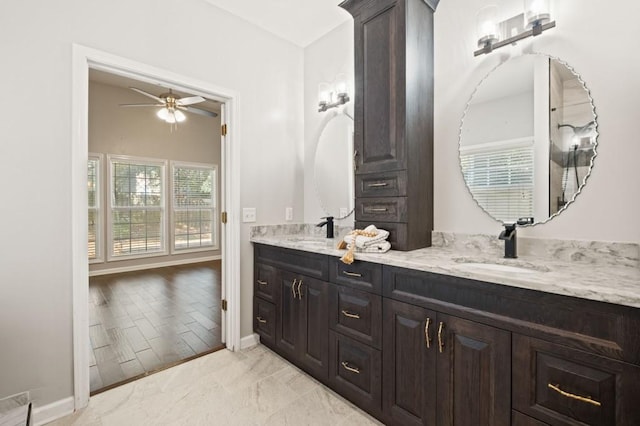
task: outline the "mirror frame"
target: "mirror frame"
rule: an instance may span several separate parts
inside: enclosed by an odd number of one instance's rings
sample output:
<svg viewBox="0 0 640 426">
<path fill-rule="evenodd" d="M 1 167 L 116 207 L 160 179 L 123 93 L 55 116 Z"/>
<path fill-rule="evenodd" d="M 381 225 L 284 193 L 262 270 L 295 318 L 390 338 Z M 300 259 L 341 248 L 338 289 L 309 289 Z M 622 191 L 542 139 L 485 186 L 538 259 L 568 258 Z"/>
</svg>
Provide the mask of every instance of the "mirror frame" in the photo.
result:
<svg viewBox="0 0 640 426">
<path fill-rule="evenodd" d="M 338 116 L 343 115 L 354 121 L 353 115 L 347 112 L 346 108 L 338 108 L 340 109 L 331 110 L 326 112 L 327 115 L 324 117 L 319 126 L 318 130 L 314 136 L 313 163 L 313 182 L 315 194 L 321 208 L 327 216 L 331 216 L 325 204 L 327 202 L 321 198 L 319 193 L 317 180 L 316 177 L 316 158 L 321 136 L 325 129 L 334 118 Z M 343 220 L 354 214 L 355 210 L 355 191 L 354 193 L 354 197 L 352 201 L 353 208 L 344 216 L 334 216 L 334 220 Z M 353 164 L 352 174 L 355 174 L 355 164 Z"/>
<path fill-rule="evenodd" d="M 566 210 L 575 200 L 582 191 L 591 175 L 597 153 L 598 141 L 600 135 L 598 129 L 599 125 L 597 119 L 597 115 L 595 105 L 589 89 L 579 73 L 565 61 L 555 56 L 540 52 L 532 52 L 530 53 L 523 53 L 518 56 L 512 56 L 508 57 L 493 68 L 478 82 L 465 105 L 465 108 L 460 123 L 458 135 L 458 162 L 459 170 L 466 188 L 468 192 L 477 205 L 490 217 L 503 225 L 510 222 L 504 222 L 496 218 L 482 206 L 471 191 L 467 183 L 463 173 L 460 151 L 462 144 L 462 137 L 464 122 L 475 94 L 481 86 L 497 69 L 506 64 L 511 60 L 526 55 L 530 55 L 543 56 L 555 61 L 564 66 L 575 75 L 585 91 L 591 106 L 591 110 L 595 124 L 595 135 L 593 147 L 593 155 L 590 161 L 589 168 L 580 185 L 572 197 L 560 209 L 543 220 L 536 221 L 532 224 L 517 225 L 521 227 L 527 227 L 541 225 L 548 222 Z"/>
</svg>

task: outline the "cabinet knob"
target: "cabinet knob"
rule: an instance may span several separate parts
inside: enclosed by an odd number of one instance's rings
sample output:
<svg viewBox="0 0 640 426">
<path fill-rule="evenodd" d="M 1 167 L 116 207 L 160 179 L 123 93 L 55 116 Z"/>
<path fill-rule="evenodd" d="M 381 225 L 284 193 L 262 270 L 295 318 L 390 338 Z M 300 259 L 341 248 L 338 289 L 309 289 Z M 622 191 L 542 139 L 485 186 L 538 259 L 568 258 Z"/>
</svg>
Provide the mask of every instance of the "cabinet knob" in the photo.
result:
<svg viewBox="0 0 640 426">
<path fill-rule="evenodd" d="M 442 353 L 443 353 L 444 347 L 444 342 L 442 336 L 443 329 L 444 327 L 444 323 L 442 322 L 440 322 L 438 330 L 438 338 L 439 352 Z"/>
<path fill-rule="evenodd" d="M 348 363 L 343 361 L 344 362 L 341 362 L 342 367 L 346 370 L 356 374 L 360 374 L 360 372 L 359 368 L 350 366 L 349 365 Z"/>
<path fill-rule="evenodd" d="M 548 382 L 548 388 L 552 389 L 561 395 L 568 398 L 580 401 L 594 405 L 600 407 L 601 403 L 598 401 L 594 400 L 589 397 L 585 397 L 570 393 L 562 390 L 559 384 L 554 385 Z"/>
</svg>

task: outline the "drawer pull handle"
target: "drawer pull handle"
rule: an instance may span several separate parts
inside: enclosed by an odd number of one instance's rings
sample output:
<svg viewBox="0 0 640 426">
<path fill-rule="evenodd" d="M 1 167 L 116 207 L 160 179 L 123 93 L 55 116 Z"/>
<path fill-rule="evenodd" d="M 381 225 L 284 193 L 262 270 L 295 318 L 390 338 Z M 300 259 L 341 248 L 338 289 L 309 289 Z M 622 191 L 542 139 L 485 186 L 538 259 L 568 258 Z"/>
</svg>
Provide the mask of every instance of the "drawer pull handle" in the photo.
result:
<svg viewBox="0 0 640 426">
<path fill-rule="evenodd" d="M 257 282 L 259 285 L 266 286 L 268 285 L 268 282 L 260 280 L 257 280 Z"/>
<path fill-rule="evenodd" d="M 386 208 L 370 208 L 369 207 L 368 212 L 386 212 L 389 210 Z"/>
<path fill-rule="evenodd" d="M 442 338 L 442 333 L 444 325 L 444 323 L 442 322 L 440 322 L 438 330 L 438 340 L 439 352 L 442 353 L 443 353 L 444 347 L 444 342 Z"/>
<path fill-rule="evenodd" d="M 341 362 L 342 367 L 348 371 L 349 371 L 353 373 L 360 374 L 360 370 L 356 367 L 352 367 L 347 364 L 349 363 L 342 361 L 344 362 Z"/>
<path fill-rule="evenodd" d="M 296 297 L 296 291 L 295 287 L 297 282 L 297 279 L 294 279 L 291 287 L 292 289 L 292 293 L 294 300 Z"/>
<path fill-rule="evenodd" d="M 256 318 L 259 323 L 266 324 L 267 322 L 267 320 L 263 319 L 263 318 L 259 316 L 257 317 Z"/>
<path fill-rule="evenodd" d="M 585 397 L 577 395 L 564 391 L 558 387 L 561 385 L 554 385 L 549 382 L 548 387 L 549 388 L 568 398 L 577 400 L 591 404 L 600 407 L 601 403 L 598 401 L 594 400 L 589 397 Z"/>
<path fill-rule="evenodd" d="M 431 320 L 432 319 L 428 318 L 427 319 L 425 323 L 425 327 L 424 332 L 425 330 L 425 336 L 426 346 L 428 349 L 430 348 L 431 340 L 429 336 L 429 328 Z"/>
<path fill-rule="evenodd" d="M 362 274 L 350 272 L 348 271 L 343 271 L 343 275 L 344 274 L 351 277 L 362 277 Z"/>
<path fill-rule="evenodd" d="M 349 318 L 360 319 L 360 315 L 351 313 L 345 310 L 342 310 L 341 312 L 344 316 Z"/>
<path fill-rule="evenodd" d="M 298 297 L 301 301 L 302 299 L 301 286 L 303 283 L 302 278 L 298 283 L 298 290 L 297 288 L 298 293 Z"/>
<path fill-rule="evenodd" d="M 381 182 L 377 183 L 374 183 L 368 184 L 368 187 L 375 188 L 380 187 L 384 187 L 388 186 L 388 183 L 386 182 Z"/>
</svg>

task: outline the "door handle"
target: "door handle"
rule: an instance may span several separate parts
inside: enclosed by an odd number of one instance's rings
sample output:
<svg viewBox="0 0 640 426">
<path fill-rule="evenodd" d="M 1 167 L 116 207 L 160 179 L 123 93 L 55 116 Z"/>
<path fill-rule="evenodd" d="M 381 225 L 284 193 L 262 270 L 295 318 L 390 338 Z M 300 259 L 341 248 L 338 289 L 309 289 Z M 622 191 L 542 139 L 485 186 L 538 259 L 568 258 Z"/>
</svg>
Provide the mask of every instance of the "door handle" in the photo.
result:
<svg viewBox="0 0 640 426">
<path fill-rule="evenodd" d="M 444 347 L 444 342 L 442 338 L 442 332 L 444 327 L 444 323 L 442 322 L 440 322 L 438 330 L 438 338 L 439 352 L 442 353 L 443 353 Z"/>
<path fill-rule="evenodd" d="M 426 346 L 428 349 L 430 348 L 431 340 L 429 336 L 429 328 L 431 320 L 432 319 L 428 318 L 427 319 L 425 323 L 425 329 L 424 327 L 425 336 Z"/>
<path fill-rule="evenodd" d="M 262 286 L 267 286 L 268 284 L 268 282 L 260 280 L 257 280 L 257 283 Z"/>
<path fill-rule="evenodd" d="M 600 407 L 601 403 L 598 401 L 594 400 L 587 396 L 588 397 L 581 396 L 564 391 L 561 389 L 559 384 L 554 385 L 548 382 L 548 388 L 552 389 L 561 395 L 568 398 L 580 401 L 594 405 Z"/>
<path fill-rule="evenodd" d="M 298 279 L 294 279 L 291 287 L 292 291 L 292 295 L 294 296 L 292 296 L 295 300 L 296 296 L 296 292 L 295 288 L 297 280 Z"/>
<path fill-rule="evenodd" d="M 381 182 L 377 183 L 372 183 L 368 184 L 368 187 L 376 188 L 379 187 L 384 187 L 388 186 L 388 183 L 384 182 Z"/>
<path fill-rule="evenodd" d="M 348 371 L 352 372 L 353 373 L 360 374 L 360 372 L 359 368 L 355 367 L 351 367 L 348 363 L 343 361 L 344 362 L 341 362 L 342 367 Z"/>
<path fill-rule="evenodd" d="M 343 271 L 343 274 L 352 277 L 362 277 L 362 274 L 350 272 L 348 271 Z"/>
<path fill-rule="evenodd" d="M 341 312 L 344 316 L 349 318 L 360 319 L 360 315 L 351 313 L 345 310 L 342 310 Z"/>
<path fill-rule="evenodd" d="M 263 319 L 263 318 L 259 316 L 257 317 L 256 318 L 259 323 L 266 324 L 267 322 L 267 320 Z"/>
</svg>

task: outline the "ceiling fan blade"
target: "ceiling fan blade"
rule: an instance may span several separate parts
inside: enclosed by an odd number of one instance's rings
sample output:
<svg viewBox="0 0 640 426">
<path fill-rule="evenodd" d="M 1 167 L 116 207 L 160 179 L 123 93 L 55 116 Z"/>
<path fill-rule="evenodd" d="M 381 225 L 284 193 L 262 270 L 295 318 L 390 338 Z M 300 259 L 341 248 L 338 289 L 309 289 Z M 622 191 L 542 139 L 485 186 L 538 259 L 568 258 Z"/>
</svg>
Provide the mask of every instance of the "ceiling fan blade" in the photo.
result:
<svg viewBox="0 0 640 426">
<path fill-rule="evenodd" d="M 217 117 L 218 115 L 217 113 L 205 110 L 199 108 L 183 106 L 178 106 L 178 109 L 185 110 L 185 111 L 205 116 L 212 117 Z"/>
<path fill-rule="evenodd" d="M 119 104 L 119 106 L 124 107 L 164 107 L 165 105 L 164 103 L 154 104 L 150 104 L 148 103 L 144 104 L 140 103 L 142 104 Z"/>
<path fill-rule="evenodd" d="M 203 97 L 199 96 L 191 96 L 193 97 L 188 97 L 179 99 L 176 101 L 177 105 L 181 105 L 184 106 L 202 102 L 206 101 Z"/>
<path fill-rule="evenodd" d="M 158 102 L 162 102 L 164 105 L 164 101 L 163 99 L 159 97 L 149 93 L 143 90 L 133 87 L 128 87 L 132 90 L 137 92 L 141 94 L 157 101 Z"/>
</svg>

